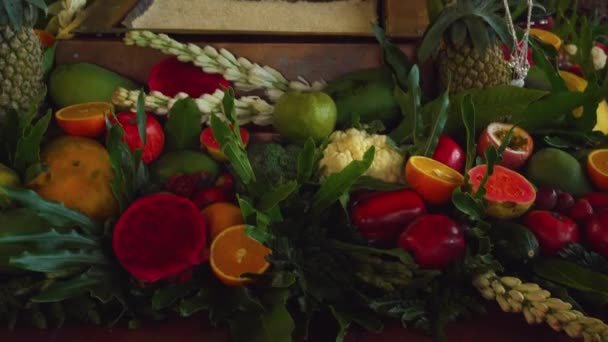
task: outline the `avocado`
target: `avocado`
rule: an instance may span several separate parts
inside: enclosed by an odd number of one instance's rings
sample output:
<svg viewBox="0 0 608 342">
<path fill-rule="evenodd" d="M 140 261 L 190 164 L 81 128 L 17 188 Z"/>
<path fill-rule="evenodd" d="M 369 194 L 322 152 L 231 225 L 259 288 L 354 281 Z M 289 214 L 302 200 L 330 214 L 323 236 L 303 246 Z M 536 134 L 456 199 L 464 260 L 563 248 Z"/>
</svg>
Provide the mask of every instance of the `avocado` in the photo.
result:
<svg viewBox="0 0 608 342">
<path fill-rule="evenodd" d="M 567 152 L 553 148 L 545 148 L 535 153 L 530 160 L 525 174 L 528 179 L 538 187 L 543 186 L 556 188 L 570 193 L 577 198 L 593 190 L 584 170 L 579 161 Z"/>
<path fill-rule="evenodd" d="M 114 72 L 93 64 L 87 63 L 72 63 L 60 65 L 52 71 L 49 77 L 49 93 L 52 100 L 58 107 L 64 107 L 76 104 L 90 102 L 111 102 L 113 93 L 119 86 L 131 90 L 137 89 L 138 85 L 134 82 Z"/>
</svg>

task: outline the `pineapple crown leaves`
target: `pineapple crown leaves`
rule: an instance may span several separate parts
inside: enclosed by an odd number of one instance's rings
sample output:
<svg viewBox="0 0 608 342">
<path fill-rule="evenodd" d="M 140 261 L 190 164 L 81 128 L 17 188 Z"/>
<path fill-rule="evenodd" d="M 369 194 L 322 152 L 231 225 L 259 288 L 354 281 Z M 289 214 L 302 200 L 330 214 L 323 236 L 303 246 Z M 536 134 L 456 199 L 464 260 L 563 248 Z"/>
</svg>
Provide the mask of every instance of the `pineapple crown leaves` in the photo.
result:
<svg viewBox="0 0 608 342">
<path fill-rule="evenodd" d="M 482 57 L 486 49 L 496 44 L 497 39 L 512 47 L 507 24 L 501 13 L 503 7 L 499 1 L 477 0 L 459 0 L 455 4 L 443 7 L 439 14 L 433 15 L 434 20 L 426 32 L 419 49 L 418 55 L 419 61 L 425 61 L 437 53 L 442 40 L 455 46 L 461 46 L 468 42 L 472 44 Z"/>
<path fill-rule="evenodd" d="M 35 23 L 40 12 L 46 15 L 47 11 L 47 6 L 44 0 L 0 0 L 0 26 L 6 26 L 10 25 L 13 29 L 17 31 L 24 27 L 30 27 Z"/>
</svg>

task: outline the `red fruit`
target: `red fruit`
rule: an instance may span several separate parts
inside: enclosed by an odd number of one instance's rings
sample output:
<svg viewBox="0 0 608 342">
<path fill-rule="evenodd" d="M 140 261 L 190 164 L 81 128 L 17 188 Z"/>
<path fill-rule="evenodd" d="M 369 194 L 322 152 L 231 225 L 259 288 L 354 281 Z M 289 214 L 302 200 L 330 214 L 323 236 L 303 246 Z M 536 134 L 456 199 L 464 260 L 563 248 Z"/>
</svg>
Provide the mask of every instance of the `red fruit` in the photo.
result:
<svg viewBox="0 0 608 342">
<path fill-rule="evenodd" d="M 230 202 L 232 199 L 229 191 L 225 189 L 218 187 L 213 187 L 211 188 L 203 189 L 197 192 L 192 196 L 192 200 L 198 208 L 202 209 L 206 207 L 211 204 L 218 202 Z"/>
<path fill-rule="evenodd" d="M 439 139 L 437 146 L 433 155 L 432 159 L 436 160 L 444 164 L 461 173 L 464 171 L 466 155 L 462 149 L 453 139 L 446 135 L 442 135 Z"/>
<path fill-rule="evenodd" d="M 529 133 L 517 126 L 513 131 L 510 142 L 505 150 L 502 154 L 503 161 L 499 165 L 515 170 L 520 168 L 528 159 L 532 153 L 533 149 L 533 140 Z M 504 123 L 495 122 L 490 124 L 482 133 L 479 139 L 477 152 L 479 156 L 483 157 L 487 148 L 492 145 L 498 148 L 513 125 Z"/>
<path fill-rule="evenodd" d="M 399 239 L 399 247 L 413 254 L 417 263 L 423 268 L 428 269 L 440 269 L 445 267 L 455 260 L 460 259 L 464 256 L 465 248 L 465 238 L 462 230 L 455 221 L 448 217 L 443 215 L 424 215 L 411 223 L 402 233 Z"/>
<path fill-rule="evenodd" d="M 235 182 L 234 178 L 231 174 L 227 173 L 224 173 L 218 177 L 215 183 L 215 186 L 224 189 L 228 191 L 233 191 Z"/>
<path fill-rule="evenodd" d="M 180 92 L 186 93 L 193 98 L 197 98 L 205 94 L 211 94 L 222 87 L 229 87 L 229 82 L 218 74 L 210 74 L 206 73 L 199 67 L 191 63 L 180 62 L 177 58 L 173 57 L 164 60 L 154 66 L 151 70 L 148 81 L 149 90 L 160 92 L 166 96 L 173 97 Z"/>
<path fill-rule="evenodd" d="M 533 232 L 539 242 L 541 253 L 547 256 L 554 256 L 562 249 L 573 243 L 578 243 L 580 240 L 580 234 L 577 224 L 571 219 L 560 214 L 548 211 L 534 210 L 529 213 L 525 216 L 523 221 L 524 225 Z"/>
<path fill-rule="evenodd" d="M 562 192 L 558 193 L 556 205 L 555 210 L 561 213 L 565 213 L 575 205 L 575 200 L 572 194 L 565 192 Z"/>
<path fill-rule="evenodd" d="M 575 221 L 580 222 L 584 222 L 593 216 L 594 211 L 589 201 L 585 199 L 580 199 L 569 209 L 569 217 Z"/>
<path fill-rule="evenodd" d="M 206 150 L 207 150 L 211 157 L 217 161 L 226 161 L 227 159 L 225 155 L 221 152 L 219 144 L 215 138 L 213 134 L 211 127 L 206 127 L 203 131 L 200 136 L 201 146 Z M 239 129 L 242 142 L 245 147 L 247 146 L 250 139 L 250 135 L 248 131 L 241 127 Z M 233 129 L 233 127 L 230 128 Z"/>
<path fill-rule="evenodd" d="M 557 190 L 555 188 L 545 187 L 540 187 L 537 192 L 535 204 L 535 208 L 539 210 L 554 210 L 557 204 L 558 194 Z"/>
<path fill-rule="evenodd" d="M 206 243 L 207 229 L 205 221 L 198 208 L 190 200 L 166 193 L 157 193 L 137 200 L 121 215 L 114 228 L 113 235 L 113 248 L 117 259 L 126 270 L 138 280 L 151 283 L 164 279 L 172 278 L 184 273 L 194 265 L 200 264 L 203 260 Z"/>
<path fill-rule="evenodd" d="M 146 114 L 146 144 L 143 151 L 142 160 L 146 165 L 157 159 L 160 155 L 164 147 L 165 139 L 163 128 L 155 118 L 151 114 Z M 137 124 L 137 114 L 130 112 L 121 112 L 116 117 L 118 121 L 122 126 L 125 132 L 125 140 L 131 150 L 140 149 L 142 148 L 142 142 Z"/>
<path fill-rule="evenodd" d="M 608 258 L 608 210 L 602 210 L 594 215 L 591 219 L 587 222 L 585 232 L 585 236 L 588 243 L 594 251 L 603 256 Z"/>
<path fill-rule="evenodd" d="M 596 192 L 592 193 L 589 193 L 584 196 L 583 195 L 583 199 L 586 199 L 591 205 L 595 211 L 598 211 L 604 209 L 608 209 L 608 194 Z"/>
<path fill-rule="evenodd" d="M 205 171 L 202 172 L 186 175 L 181 174 L 179 175 L 172 176 L 166 181 L 165 185 L 165 189 L 170 192 L 181 197 L 190 198 L 194 192 L 202 186 L 206 185 L 209 181 L 211 177 L 209 173 Z"/>
<path fill-rule="evenodd" d="M 426 213 L 426 206 L 423 200 L 417 193 L 412 190 L 402 190 L 386 192 L 376 192 L 360 199 L 351 207 L 350 214 L 351 221 L 363 237 L 369 241 L 393 244 L 403 229 L 414 219 Z"/>
</svg>

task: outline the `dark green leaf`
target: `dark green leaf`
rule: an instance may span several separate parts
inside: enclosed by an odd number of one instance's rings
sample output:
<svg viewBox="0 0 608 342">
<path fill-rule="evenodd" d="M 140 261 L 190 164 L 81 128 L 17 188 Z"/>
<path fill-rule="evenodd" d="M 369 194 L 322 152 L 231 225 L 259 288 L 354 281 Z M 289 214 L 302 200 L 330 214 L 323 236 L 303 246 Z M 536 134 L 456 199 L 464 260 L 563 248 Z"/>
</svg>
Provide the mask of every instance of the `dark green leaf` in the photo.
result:
<svg viewBox="0 0 608 342">
<path fill-rule="evenodd" d="M 428 157 L 432 157 L 441 135 L 442 134 L 448 119 L 449 100 L 449 96 L 447 90 L 440 98 L 440 108 L 436 116 L 434 124 L 432 125 L 430 133 L 428 137 L 428 141 L 422 155 Z"/>
<path fill-rule="evenodd" d="M 485 216 L 485 208 L 482 201 L 474 198 L 468 193 L 464 192 L 457 188 L 452 195 L 452 202 L 457 209 L 468 216 L 474 220 L 478 220 Z"/>
<path fill-rule="evenodd" d="M 400 48 L 388 40 L 383 29 L 378 25 L 374 23 L 373 28 L 376 37 L 382 48 L 382 55 L 384 63 L 391 69 L 394 78 L 399 88 L 403 90 L 407 90 L 407 77 L 413 64 Z"/>
<path fill-rule="evenodd" d="M 426 32 L 422 42 L 418 50 L 418 61 L 424 62 L 430 58 L 437 51 L 444 34 L 449 27 L 456 21 L 460 19 L 468 13 L 447 7 L 444 11 L 440 19 L 431 26 L 429 28 Z"/>
<path fill-rule="evenodd" d="M 386 256 L 399 259 L 403 263 L 409 265 L 413 265 L 414 263 L 412 256 L 405 251 L 401 249 L 381 249 L 358 245 L 343 242 L 336 240 L 332 240 L 331 243 L 336 249 L 340 249 L 345 251 L 365 254 L 369 255 L 382 256 Z"/>
<path fill-rule="evenodd" d="M 364 155 L 362 160 L 354 160 L 340 172 L 332 175 L 328 176 L 318 191 L 314 196 L 312 206 L 317 212 L 323 211 L 324 210 L 336 202 L 344 193 L 348 192 L 351 186 L 356 183 L 357 179 L 363 175 L 369 168 L 374 160 L 375 148 L 372 146 Z"/>
<path fill-rule="evenodd" d="M 434 23 L 444 9 L 444 2 L 441 0 L 428 0 L 426 1 L 429 23 Z M 466 31 L 465 34 L 466 36 Z"/>
<path fill-rule="evenodd" d="M 38 294 L 30 299 L 31 301 L 40 303 L 57 302 L 70 298 L 77 297 L 85 293 L 89 292 L 94 288 L 106 281 L 105 277 L 101 276 L 99 274 L 86 272 L 75 278 L 67 280 L 57 280 L 43 290 Z"/>
<path fill-rule="evenodd" d="M 43 54 L 43 71 L 46 76 L 52 69 L 54 65 L 55 61 L 55 55 L 57 44 L 56 42 L 53 46 L 45 50 Z"/>
<path fill-rule="evenodd" d="M 94 238 L 81 234 L 74 230 L 63 233 L 58 232 L 56 229 L 50 229 L 43 233 L 32 234 L 24 233 L 23 234 L 17 233 L 8 235 L 0 236 L 0 245 L 7 244 L 30 244 L 46 250 L 58 249 L 61 246 L 67 246 L 79 248 L 96 248 L 101 247 L 100 241 Z"/>
<path fill-rule="evenodd" d="M 183 317 L 189 317 L 201 311 L 209 310 L 209 298 L 203 293 L 199 294 L 190 298 L 181 300 L 178 306 L 178 310 L 179 314 Z"/>
<path fill-rule="evenodd" d="M 608 274 L 608 259 L 594 252 L 587 249 L 583 246 L 579 244 L 570 244 L 559 252 L 559 256 L 565 260 L 575 263 L 582 267 L 601 273 Z"/>
<path fill-rule="evenodd" d="M 268 231 L 268 222 L 260 224 L 255 225 L 247 225 L 245 231 L 247 236 L 254 240 L 264 244 L 271 239 L 271 235 Z M 257 215 L 258 223 L 263 218 L 267 218 L 267 216 L 263 216 Z"/>
<path fill-rule="evenodd" d="M 543 71 L 544 75 L 550 83 L 552 88 L 553 92 L 563 91 L 567 91 L 568 89 L 564 80 L 560 75 L 556 67 L 550 63 L 542 49 L 533 47 L 533 57 L 537 68 Z"/>
<path fill-rule="evenodd" d="M 312 176 L 316 163 L 316 157 L 317 153 L 315 144 L 312 139 L 308 139 L 305 144 L 302 150 L 298 156 L 298 160 L 297 179 L 299 184 L 303 184 L 309 181 Z"/>
<path fill-rule="evenodd" d="M 269 210 L 278 205 L 298 190 L 299 186 L 298 182 L 294 181 L 292 181 L 276 186 L 270 189 L 266 193 L 262 195 L 257 206 L 259 210 L 264 212 Z"/>
<path fill-rule="evenodd" d="M 574 120 L 575 126 L 578 131 L 587 132 L 591 132 L 597 124 L 597 113 L 599 102 L 591 101 L 586 103 L 583 107 L 583 114 L 581 117 Z M 593 84 L 590 84 L 589 87 L 597 87 Z"/>
<path fill-rule="evenodd" d="M 418 147 L 424 138 L 424 122 L 422 113 L 420 109 L 422 92 L 420 86 L 420 76 L 418 67 L 414 65 L 411 70 L 408 77 L 408 83 L 409 91 L 407 94 L 409 97 L 408 105 L 411 106 L 407 112 L 404 112 L 404 116 L 408 115 L 406 113 L 411 113 L 412 119 L 412 136 L 414 145 Z"/>
<path fill-rule="evenodd" d="M 114 195 L 118 202 L 121 212 L 125 210 L 131 202 L 134 196 L 131 191 L 133 188 L 133 173 L 132 157 L 130 149 L 123 139 L 125 135 L 124 131 L 121 125 L 111 123 L 108 117 L 106 117 L 106 124 L 108 132 L 106 142 L 106 146 L 114 174 L 111 184 L 111 188 Z"/>
<path fill-rule="evenodd" d="M 136 112 L 137 124 L 139 135 L 142 143 L 142 147 L 146 145 L 146 140 L 147 136 L 146 129 L 147 116 L 145 110 L 145 97 L 143 89 L 139 94 L 136 106 Z"/>
<path fill-rule="evenodd" d="M 17 1 L 11 0 L 3 0 L 3 6 L 8 16 L 9 21 L 14 30 L 18 30 L 21 28 L 23 19 L 23 8 Z"/>
<path fill-rule="evenodd" d="M 490 45 L 490 39 L 488 31 L 485 27 L 483 20 L 478 17 L 469 16 L 469 17 L 464 18 L 464 22 L 467 27 L 472 42 L 479 56 L 485 56 L 486 50 Z"/>
<path fill-rule="evenodd" d="M 392 140 L 400 144 L 404 143 L 409 140 L 413 138 L 412 136 L 414 124 L 414 113 L 411 112 L 411 108 L 414 106 L 410 104 L 411 99 L 410 95 L 399 88 L 400 87 L 395 87 L 394 92 L 394 96 L 396 100 L 400 107 L 401 112 L 404 117 L 400 123 L 389 135 Z"/>
<path fill-rule="evenodd" d="M 352 192 L 361 190 L 380 191 L 393 191 L 400 190 L 408 188 L 407 184 L 395 183 L 388 183 L 378 179 L 372 177 L 366 176 L 361 176 L 353 185 L 351 188 Z"/>
<path fill-rule="evenodd" d="M 563 138 L 558 136 L 546 136 L 542 139 L 547 145 L 560 149 L 568 149 L 573 147 L 572 143 L 566 139 Z"/>
<path fill-rule="evenodd" d="M 169 113 L 169 118 L 165 126 L 166 140 L 165 151 L 174 151 L 190 149 L 196 149 L 200 148 L 201 121 L 201 114 L 195 102 L 189 98 L 178 100 L 173 106 Z M 138 120 L 138 125 L 140 124 L 140 120 Z"/>
<path fill-rule="evenodd" d="M 571 262 L 558 259 L 549 259 L 539 261 L 533 265 L 533 271 L 539 276 L 558 284 L 574 289 L 585 292 L 593 293 L 603 300 L 608 300 L 608 276 L 600 273 L 591 271 L 575 264 Z"/>
<path fill-rule="evenodd" d="M 101 230 L 101 225 L 79 212 L 71 209 L 66 208 L 63 204 L 55 202 L 48 201 L 42 198 L 35 192 L 31 190 L 9 188 L 0 186 L 0 194 L 12 199 L 19 203 L 23 206 L 32 210 L 38 215 L 56 227 L 71 227 L 78 226 L 88 233 L 93 235 L 98 234 Z"/>
<path fill-rule="evenodd" d="M 46 273 L 61 272 L 76 267 L 88 267 L 96 265 L 105 265 L 109 262 L 104 255 L 98 251 L 82 251 L 75 252 L 64 250 L 60 250 L 55 252 L 41 253 L 31 253 L 25 252 L 19 256 L 11 257 L 9 263 L 13 266 L 27 270 Z"/>
<path fill-rule="evenodd" d="M 29 3 L 33 5 L 44 12 L 45 16 L 48 8 L 44 0 L 25 0 Z"/>
<path fill-rule="evenodd" d="M 157 289 L 154 293 L 151 299 L 152 307 L 156 310 L 160 310 L 168 307 L 179 300 L 189 295 L 198 288 L 198 284 L 192 281 L 184 283 L 171 283 L 164 287 Z"/>
<path fill-rule="evenodd" d="M 463 124 L 466 131 L 466 163 L 464 175 L 468 178 L 468 171 L 472 168 L 476 155 L 476 117 L 475 107 L 472 101 L 471 95 L 466 95 L 462 101 L 460 111 Z"/>
<path fill-rule="evenodd" d="M 467 28 L 465 24 L 461 21 L 456 21 L 451 29 L 451 42 L 456 46 L 460 46 L 464 45 L 465 42 L 467 37 Z M 437 1 L 435 0 L 430 0 L 433 1 Z"/>
<path fill-rule="evenodd" d="M 336 342 L 342 342 L 344 341 L 349 328 L 352 323 L 352 320 L 351 320 L 345 315 L 341 312 L 337 311 L 335 307 L 333 306 L 329 306 L 329 308 L 333 316 L 338 324 L 339 329 L 338 333 L 336 337 Z"/>
<path fill-rule="evenodd" d="M 239 179 L 243 184 L 248 185 L 256 180 L 254 173 L 241 140 L 237 136 L 238 129 L 231 130 L 228 125 L 215 115 L 211 116 L 211 126 L 214 137 L 219 144 L 222 152 L 225 154 Z"/>
<path fill-rule="evenodd" d="M 24 135 L 18 140 L 15 155 L 15 160 L 14 165 L 16 169 L 22 172 L 30 165 L 40 162 L 40 148 L 42 141 L 52 117 L 51 111 L 49 110 L 46 115 L 39 120 L 31 129 L 26 129 Z"/>
</svg>

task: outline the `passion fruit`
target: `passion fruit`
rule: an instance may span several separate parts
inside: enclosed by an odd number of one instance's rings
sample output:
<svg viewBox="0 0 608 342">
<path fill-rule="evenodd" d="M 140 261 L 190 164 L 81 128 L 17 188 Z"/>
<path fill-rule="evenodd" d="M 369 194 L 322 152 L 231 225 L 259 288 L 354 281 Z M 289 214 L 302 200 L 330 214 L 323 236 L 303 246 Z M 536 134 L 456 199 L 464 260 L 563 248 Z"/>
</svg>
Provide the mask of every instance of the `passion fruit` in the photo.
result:
<svg viewBox="0 0 608 342">
<path fill-rule="evenodd" d="M 486 193 L 484 200 L 486 207 L 486 212 L 488 216 L 499 219 L 510 219 L 518 217 L 528 211 L 535 201 L 536 197 L 536 193 L 532 184 L 524 177 L 518 173 L 505 167 L 499 166 L 495 166 L 493 174 L 489 178 L 487 184 L 485 185 Z M 485 174 L 487 169 L 487 165 L 480 165 L 473 168 L 468 172 L 473 189 L 473 191 L 477 191 Z"/>
<path fill-rule="evenodd" d="M 512 170 L 516 170 L 523 166 L 532 153 L 534 147 L 532 138 L 529 133 L 519 127 L 514 127 L 511 139 L 505 150 L 502 154 L 503 161 L 499 164 Z M 508 133 L 515 125 L 495 122 L 491 124 L 481 133 L 478 144 L 478 155 L 483 157 L 486 149 L 490 146 L 494 146 L 497 148 L 502 144 Z"/>
</svg>

